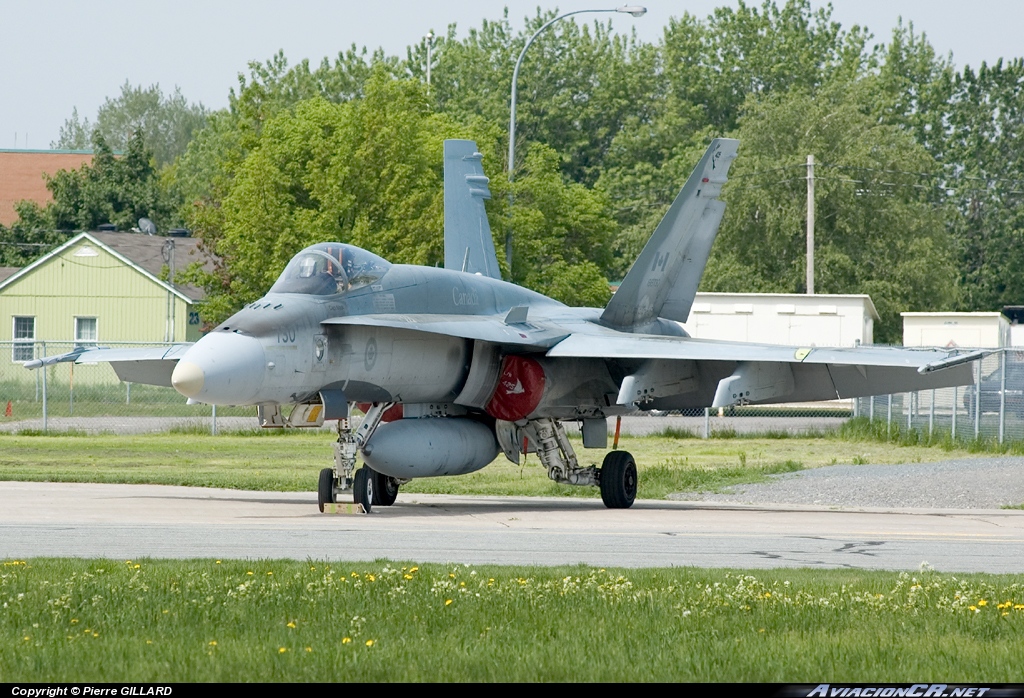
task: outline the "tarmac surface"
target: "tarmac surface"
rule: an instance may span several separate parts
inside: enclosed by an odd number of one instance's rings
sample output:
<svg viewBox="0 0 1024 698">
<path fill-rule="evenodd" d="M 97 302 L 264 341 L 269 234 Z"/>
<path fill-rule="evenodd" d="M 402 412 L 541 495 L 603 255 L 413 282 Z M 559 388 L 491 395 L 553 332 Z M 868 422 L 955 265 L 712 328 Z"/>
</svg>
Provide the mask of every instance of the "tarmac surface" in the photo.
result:
<svg viewBox="0 0 1024 698">
<path fill-rule="evenodd" d="M 385 558 L 397 561 L 556 565 L 580 563 L 603 566 L 648 567 L 681 566 L 760 568 L 800 567 L 917 570 L 925 563 L 942 572 L 1024 573 L 1024 511 L 1008 509 L 959 509 L 665 501 L 641 500 L 628 510 L 607 510 L 599 500 L 401 494 L 393 507 L 376 507 L 371 514 L 320 514 L 314 493 L 275 493 L 142 485 L 0 482 L 0 559 L 46 556 L 273 559 L 277 558 L 364 561 Z"/>
</svg>

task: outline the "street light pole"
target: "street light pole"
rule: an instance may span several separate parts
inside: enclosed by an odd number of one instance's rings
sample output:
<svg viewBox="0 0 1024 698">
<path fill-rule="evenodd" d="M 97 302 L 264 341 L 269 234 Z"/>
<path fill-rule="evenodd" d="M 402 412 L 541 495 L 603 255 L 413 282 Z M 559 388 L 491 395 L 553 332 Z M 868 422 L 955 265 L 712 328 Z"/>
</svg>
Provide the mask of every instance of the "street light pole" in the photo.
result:
<svg viewBox="0 0 1024 698">
<path fill-rule="evenodd" d="M 551 25 L 569 16 L 584 13 L 606 13 L 613 12 L 629 14 L 637 18 L 643 16 L 647 11 L 645 7 L 637 6 L 624 6 L 619 8 L 607 9 L 590 9 L 573 11 L 557 16 L 540 27 L 528 40 L 521 51 L 515 65 L 512 79 L 509 135 L 508 178 L 510 186 L 514 178 L 517 83 L 520 68 L 526 52 L 535 39 Z M 512 230 L 509 224 L 506 234 L 505 246 L 507 267 L 510 275 L 512 266 Z M 512 192 L 510 187 L 509 194 L 509 215 L 511 215 Z"/>
</svg>

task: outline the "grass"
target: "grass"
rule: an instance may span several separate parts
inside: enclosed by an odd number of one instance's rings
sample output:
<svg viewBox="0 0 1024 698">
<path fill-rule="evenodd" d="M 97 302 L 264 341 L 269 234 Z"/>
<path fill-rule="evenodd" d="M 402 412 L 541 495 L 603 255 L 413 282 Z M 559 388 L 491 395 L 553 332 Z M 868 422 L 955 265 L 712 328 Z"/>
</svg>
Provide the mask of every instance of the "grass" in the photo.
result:
<svg viewBox="0 0 1024 698">
<path fill-rule="evenodd" d="M 916 574 L 838 570 L 735 571 L 686 569 L 613 570 L 584 567 L 520 568 L 378 562 L 215 561 L 34 559 L 5 561 L 0 569 L 0 674 L 6 682 L 170 682 L 251 681 L 255 682 L 484 681 L 908 682 L 948 676 L 964 682 L 1019 682 L 1020 637 L 1024 629 L 1024 584 L 1019 576 Z"/>
<path fill-rule="evenodd" d="M 272 491 L 313 491 L 318 471 L 332 463 L 331 433 L 290 430 L 254 430 L 210 436 L 205 429 L 185 428 L 173 433 L 136 435 L 70 435 L 0 434 L 0 480 L 167 484 Z M 882 463 L 927 462 L 949 457 L 942 449 L 919 446 L 898 446 L 867 439 L 853 443 L 837 438 L 780 438 L 778 434 L 750 438 L 733 435 L 729 438 L 695 439 L 656 437 L 623 437 L 620 447 L 633 453 L 639 469 L 639 497 L 660 499 L 677 492 L 717 491 L 729 485 L 764 481 L 769 475 L 829 465 L 860 462 Z M 551 482 L 534 454 L 522 465 L 511 464 L 500 455 L 489 467 L 472 474 L 456 477 L 419 479 L 402 487 L 405 492 L 477 495 L 600 496 L 596 488 L 564 486 Z M 572 439 L 582 463 L 601 463 L 605 452 L 582 449 L 579 440 Z"/>
</svg>

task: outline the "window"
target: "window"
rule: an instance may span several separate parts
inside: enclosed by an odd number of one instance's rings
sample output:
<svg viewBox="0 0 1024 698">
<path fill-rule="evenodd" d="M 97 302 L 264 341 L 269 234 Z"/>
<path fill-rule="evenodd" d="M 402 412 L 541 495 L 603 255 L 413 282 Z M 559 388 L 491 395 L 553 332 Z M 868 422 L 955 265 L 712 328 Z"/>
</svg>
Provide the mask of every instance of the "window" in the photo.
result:
<svg viewBox="0 0 1024 698">
<path fill-rule="evenodd" d="M 19 362 L 30 361 L 34 359 L 35 347 L 34 343 L 35 339 L 35 317 L 14 317 L 12 361 Z"/>
<path fill-rule="evenodd" d="M 97 340 L 97 318 L 93 317 L 75 317 L 75 344 L 95 344 Z"/>
</svg>

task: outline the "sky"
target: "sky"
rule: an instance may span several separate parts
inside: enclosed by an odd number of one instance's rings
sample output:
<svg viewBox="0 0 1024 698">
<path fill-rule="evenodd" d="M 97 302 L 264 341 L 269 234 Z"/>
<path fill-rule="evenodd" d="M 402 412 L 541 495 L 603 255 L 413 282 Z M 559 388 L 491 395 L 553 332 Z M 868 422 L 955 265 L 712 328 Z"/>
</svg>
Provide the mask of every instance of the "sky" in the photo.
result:
<svg viewBox="0 0 1024 698">
<path fill-rule="evenodd" d="M 158 84 L 166 94 L 178 86 L 186 98 L 215 110 L 227 106 L 228 93 L 250 61 L 264 61 L 282 49 L 292 65 L 307 57 L 314 65 L 354 44 L 404 57 L 406 46 L 419 42 L 429 30 L 443 34 L 453 22 L 460 38 L 485 19 L 500 19 L 505 6 L 516 29 L 541 8 L 564 11 L 619 6 L 623 0 L 602 3 L 574 2 L 540 5 L 535 1 L 444 0 L 380 0 L 358 3 L 347 0 L 173 0 L 89 0 L 0 0 L 0 148 L 48 148 L 73 110 L 92 121 L 105 98 L 117 96 L 124 81 L 143 86 Z M 1024 1 L 1006 0 L 834 0 L 832 17 L 847 28 L 857 23 L 870 29 L 877 42 L 886 42 L 900 18 L 925 34 L 940 55 L 950 55 L 958 67 L 1023 56 L 1021 32 L 1024 27 Z M 638 20 L 624 14 L 584 15 L 585 20 L 611 17 L 616 31 L 636 31 L 642 40 L 658 42 L 671 18 L 687 12 L 703 18 L 720 6 L 737 6 L 737 0 L 638 0 L 649 12 Z M 810 0 L 814 8 L 826 5 L 819 0 Z"/>
</svg>

